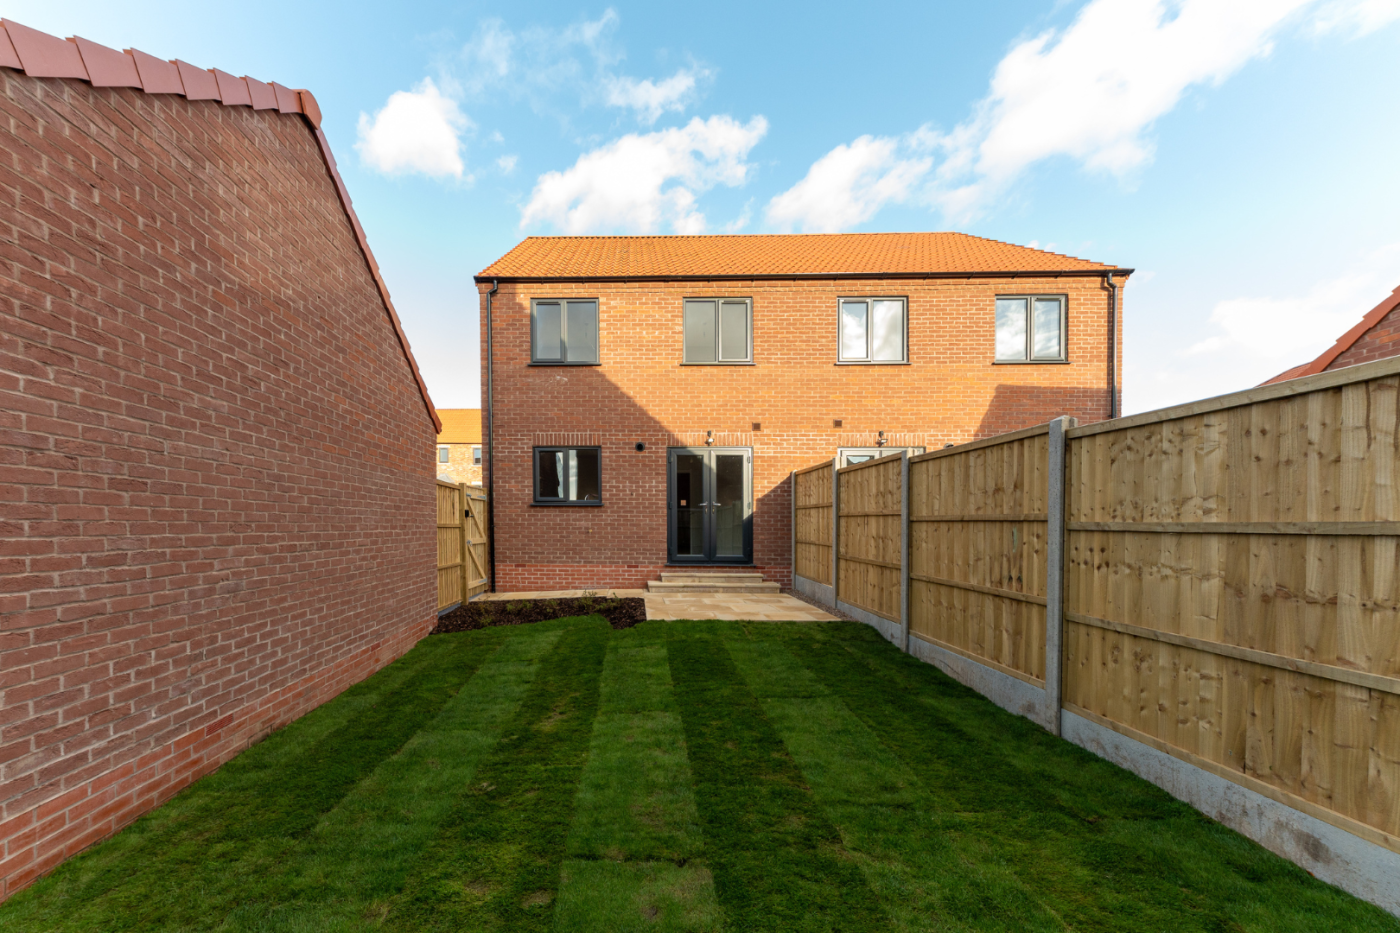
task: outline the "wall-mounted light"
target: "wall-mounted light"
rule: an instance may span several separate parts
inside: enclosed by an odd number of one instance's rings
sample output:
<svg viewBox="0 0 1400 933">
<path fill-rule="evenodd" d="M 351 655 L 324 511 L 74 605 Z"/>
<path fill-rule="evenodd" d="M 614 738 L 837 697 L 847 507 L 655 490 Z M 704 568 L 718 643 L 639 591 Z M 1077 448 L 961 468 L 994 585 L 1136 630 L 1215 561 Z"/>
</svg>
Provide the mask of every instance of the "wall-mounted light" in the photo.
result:
<svg viewBox="0 0 1400 933">
<path fill-rule="evenodd" d="M 885 432 L 882 430 L 878 432 L 877 446 L 882 447 L 886 445 L 887 441 L 885 437 Z"/>
<path fill-rule="evenodd" d="M 635 449 L 637 452 L 641 452 L 645 450 L 645 442 L 636 442 Z"/>
<path fill-rule="evenodd" d="M 713 433 L 711 430 L 707 430 L 706 445 L 711 446 L 714 444 Z"/>
</svg>

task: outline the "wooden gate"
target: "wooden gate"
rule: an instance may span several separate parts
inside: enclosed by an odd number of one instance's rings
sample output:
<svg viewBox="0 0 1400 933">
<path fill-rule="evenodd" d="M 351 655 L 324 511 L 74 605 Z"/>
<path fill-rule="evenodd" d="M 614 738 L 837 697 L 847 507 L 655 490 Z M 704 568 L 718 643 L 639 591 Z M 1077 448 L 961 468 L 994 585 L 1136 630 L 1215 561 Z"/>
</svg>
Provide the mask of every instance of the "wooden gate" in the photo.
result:
<svg viewBox="0 0 1400 933">
<path fill-rule="evenodd" d="M 489 584 L 487 543 L 488 537 L 487 496 L 481 487 L 437 481 L 437 551 L 438 607 L 440 611 L 465 601 L 487 589 Z"/>
</svg>

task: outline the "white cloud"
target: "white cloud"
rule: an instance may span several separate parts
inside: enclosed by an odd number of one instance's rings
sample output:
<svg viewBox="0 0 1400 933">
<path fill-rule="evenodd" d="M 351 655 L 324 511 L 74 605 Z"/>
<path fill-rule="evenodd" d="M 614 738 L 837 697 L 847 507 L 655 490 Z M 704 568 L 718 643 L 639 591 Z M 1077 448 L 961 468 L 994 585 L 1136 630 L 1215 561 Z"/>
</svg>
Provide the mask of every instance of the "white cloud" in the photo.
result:
<svg viewBox="0 0 1400 933">
<path fill-rule="evenodd" d="M 1240 296 L 1217 302 L 1199 331 L 1201 339 L 1172 355 L 1156 349 L 1136 350 L 1130 341 L 1128 349 L 1136 361 L 1125 364 L 1131 373 L 1129 414 L 1251 387 L 1324 352 L 1400 283 L 1400 241 L 1379 248 L 1339 274 L 1293 294 L 1280 293 Z M 1154 317 L 1160 321 L 1175 320 L 1196 329 L 1194 311 L 1186 302 L 1167 303 L 1154 286 L 1149 304 L 1158 304 Z M 1128 294 L 1145 287 L 1151 276 L 1134 275 Z M 1164 342 L 1173 339 L 1164 333 L 1159 339 Z"/>
<path fill-rule="evenodd" d="M 1400 0 L 1333 0 L 1327 2 L 1318 10 L 1314 23 L 1316 31 L 1320 33 L 1344 32 L 1354 36 L 1366 35 L 1400 19 Z"/>
<path fill-rule="evenodd" d="M 697 75 L 694 71 L 683 69 L 656 84 L 651 79 L 639 80 L 627 76 L 605 78 L 606 100 L 610 106 L 629 108 L 635 111 L 639 119 L 649 124 L 654 123 L 666 111 L 683 111 L 693 96 L 697 85 Z"/>
<path fill-rule="evenodd" d="M 1151 130 L 1192 88 L 1220 84 L 1252 60 L 1271 54 L 1276 35 L 1291 24 L 1311 22 L 1315 30 L 1364 34 L 1400 18 L 1399 0 L 1268 0 L 1090 0 L 1065 29 L 1049 30 L 1015 44 L 997 65 L 986 96 L 973 107 L 972 116 L 947 133 L 924 131 L 941 158 L 936 169 L 904 187 L 920 158 L 894 156 L 891 138 L 862 137 L 823 156 L 796 187 L 774 199 L 770 216 L 814 229 L 839 229 L 869 218 L 882 205 L 916 198 L 937 207 L 957 222 L 977 214 L 1034 164 L 1053 157 L 1068 157 L 1088 169 L 1126 178 L 1150 163 L 1155 150 Z M 888 194 L 861 179 L 883 180 L 884 171 L 902 172 L 887 181 L 896 193 Z"/>
<path fill-rule="evenodd" d="M 794 186 L 771 200 L 766 211 L 769 223 L 782 230 L 796 228 L 805 232 L 833 232 L 852 227 L 869 219 L 886 204 L 906 201 L 933 166 L 933 159 L 927 153 L 933 140 L 927 131 L 923 130 L 901 139 L 863 135 L 848 145 L 840 145 L 814 163 L 805 177 Z"/>
<path fill-rule="evenodd" d="M 502 156 L 497 158 L 496 164 L 503 174 L 509 174 L 513 172 L 518 162 L 518 156 L 512 154 Z"/>
<path fill-rule="evenodd" d="M 707 222 L 696 206 L 697 195 L 719 184 L 732 187 L 744 184 L 752 168 L 745 159 L 767 131 L 767 121 L 759 115 L 744 125 L 727 116 L 715 116 L 705 121 L 694 117 L 687 126 L 642 134 L 630 134 L 581 156 L 571 169 L 541 175 L 522 214 L 521 226 L 548 222 L 566 234 L 578 234 L 607 231 L 654 232 L 667 225 L 677 233 L 702 233 Z"/>
<path fill-rule="evenodd" d="M 1187 355 L 1197 356 L 1227 353 L 1261 360 L 1277 372 L 1317 356 L 1353 325 L 1400 281 L 1400 242 L 1381 248 L 1337 278 L 1315 284 L 1307 293 L 1283 297 L 1267 296 L 1241 297 L 1218 302 L 1208 320 L 1216 332 L 1188 348 Z"/>
<path fill-rule="evenodd" d="M 1154 145 L 1148 134 L 1155 121 L 1172 110 L 1193 85 L 1219 84 L 1252 59 L 1270 54 L 1274 33 L 1309 0 L 1184 0 L 1174 4 L 1161 0 L 1092 0 L 1065 30 L 1046 32 L 1018 44 L 997 64 L 987 96 L 975 107 L 974 116 L 943 138 L 946 159 L 939 169 L 935 200 L 955 215 L 973 212 L 1032 164 L 1054 156 L 1068 156 L 1089 168 L 1123 176 L 1151 161 Z"/>
<path fill-rule="evenodd" d="M 465 169 L 461 153 L 462 146 L 461 135 L 472 125 L 454 100 L 443 95 L 431 79 L 425 78 L 413 91 L 396 91 L 372 118 L 362 112 L 359 119 L 356 148 L 367 165 L 385 174 L 420 173 L 437 178 L 463 178 Z"/>
</svg>

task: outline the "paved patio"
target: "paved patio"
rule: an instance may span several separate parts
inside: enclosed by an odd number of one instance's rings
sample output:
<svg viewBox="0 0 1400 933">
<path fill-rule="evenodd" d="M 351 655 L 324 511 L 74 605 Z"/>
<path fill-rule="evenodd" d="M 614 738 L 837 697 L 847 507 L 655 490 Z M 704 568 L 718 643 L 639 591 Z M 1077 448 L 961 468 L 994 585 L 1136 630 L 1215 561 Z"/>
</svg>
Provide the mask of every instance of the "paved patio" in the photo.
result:
<svg viewBox="0 0 1400 933">
<path fill-rule="evenodd" d="M 633 597 L 645 599 L 648 620 L 742 620 L 765 621 L 806 621 L 817 622 L 838 621 L 837 617 L 824 612 L 811 605 L 786 594 L 681 593 L 653 594 L 641 589 L 605 589 L 601 590 L 563 590 L 483 594 L 478 600 L 508 600 L 582 597 L 586 595 L 623 598 Z"/>
</svg>

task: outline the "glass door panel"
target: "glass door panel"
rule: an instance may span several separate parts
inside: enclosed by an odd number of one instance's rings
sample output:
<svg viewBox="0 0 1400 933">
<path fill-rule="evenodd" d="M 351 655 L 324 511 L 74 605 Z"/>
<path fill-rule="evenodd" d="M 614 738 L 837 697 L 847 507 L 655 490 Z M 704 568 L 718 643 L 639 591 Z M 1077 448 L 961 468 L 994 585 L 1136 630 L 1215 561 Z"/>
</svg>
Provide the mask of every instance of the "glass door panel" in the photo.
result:
<svg viewBox="0 0 1400 933">
<path fill-rule="evenodd" d="M 745 454 L 716 453 L 713 457 L 715 490 L 713 497 L 715 520 L 715 558 L 742 558 L 744 554 L 744 524 L 746 500 L 745 491 Z"/>
<path fill-rule="evenodd" d="M 692 453 L 679 453 L 674 457 L 675 465 L 671 486 L 672 506 L 674 518 L 674 551 L 677 556 L 702 559 L 706 556 L 704 547 L 706 510 L 704 456 Z"/>
</svg>

